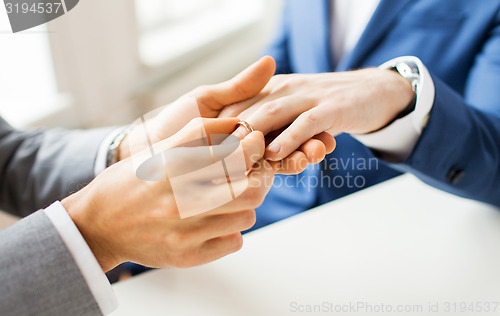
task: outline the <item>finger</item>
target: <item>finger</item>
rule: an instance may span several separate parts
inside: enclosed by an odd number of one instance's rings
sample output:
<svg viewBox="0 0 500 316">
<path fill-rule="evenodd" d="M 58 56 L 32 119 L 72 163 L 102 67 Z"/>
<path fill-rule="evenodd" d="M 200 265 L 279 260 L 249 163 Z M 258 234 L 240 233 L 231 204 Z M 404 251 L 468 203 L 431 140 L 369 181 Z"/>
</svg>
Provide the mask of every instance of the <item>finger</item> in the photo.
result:
<svg viewBox="0 0 500 316">
<path fill-rule="evenodd" d="M 266 147 L 290 125 L 285 125 L 284 127 L 274 130 L 266 134 L 265 137 Z M 235 132 L 231 135 L 238 137 L 239 139 L 243 139 L 249 132 L 247 128 L 241 125 L 235 130 Z"/>
<path fill-rule="evenodd" d="M 207 210 L 206 206 L 211 205 L 214 209 L 209 214 L 215 214 L 235 212 L 247 209 L 252 209 L 260 205 L 272 184 L 274 172 L 268 164 L 259 162 L 247 177 L 247 170 L 243 156 L 239 157 L 233 155 L 223 160 L 226 164 L 208 168 L 200 168 L 194 165 L 199 161 L 197 157 L 194 163 L 191 156 L 200 157 L 200 152 L 193 155 L 184 148 L 184 152 L 189 153 L 182 159 L 174 159 L 182 163 L 187 163 L 187 167 L 174 169 L 171 164 L 167 164 L 168 175 L 172 186 L 175 190 L 175 195 L 178 202 L 181 218 L 199 214 L 200 210 Z M 260 136 L 260 147 L 258 155 L 262 156 L 264 149 L 263 135 L 256 131 L 250 137 Z M 212 164 L 206 161 L 207 166 Z M 241 162 L 243 157 L 243 167 Z M 224 165 L 224 170 L 220 168 Z"/>
<path fill-rule="evenodd" d="M 309 164 L 316 164 L 320 162 L 325 158 L 326 154 L 326 148 L 325 144 L 321 141 L 317 139 L 314 138 L 309 140 L 305 143 L 299 147 L 299 151 L 304 153 L 307 158 Z"/>
<path fill-rule="evenodd" d="M 245 177 L 248 170 L 263 157 L 265 149 L 265 142 L 264 137 L 261 132 L 253 132 L 242 140 L 240 145 L 240 141 L 234 137 L 220 145 L 212 146 L 181 147 L 171 148 L 163 151 L 161 156 L 152 162 L 151 166 L 145 165 L 141 170 L 141 174 L 148 174 L 152 172 L 162 172 L 166 169 L 169 179 L 183 174 L 183 180 L 187 186 L 188 184 L 202 186 L 207 189 L 214 190 L 219 182 L 218 180 L 225 180 L 226 175 L 231 175 L 231 180 Z M 226 174 L 221 179 L 221 174 L 219 168 L 204 168 L 223 160 Z M 195 171 L 197 174 L 190 174 Z"/>
<path fill-rule="evenodd" d="M 335 149 L 335 139 L 328 133 L 324 132 L 317 135 L 312 139 L 308 141 L 299 148 L 299 151 L 305 155 L 309 164 L 315 164 L 320 162 L 330 153 Z M 294 155 L 295 151 L 292 155 L 280 161 L 269 161 L 270 165 L 272 166 L 276 173 L 287 175 L 297 174 L 304 171 L 302 162 L 298 162 L 297 159 L 301 160 L 304 158 Z"/>
<path fill-rule="evenodd" d="M 260 132 L 255 132 L 249 135 L 252 139 L 245 142 L 245 148 L 241 148 L 237 138 L 222 145 L 213 146 L 183 147 L 172 148 L 162 152 L 162 156 L 155 160 L 155 166 L 159 163 L 161 167 L 157 167 L 153 170 L 162 169 L 163 164 L 170 178 L 183 175 L 184 181 L 190 181 L 194 184 L 202 185 L 202 183 L 208 182 L 207 185 L 221 177 L 221 168 L 205 168 L 215 164 L 220 165 L 223 161 L 225 170 L 230 175 L 235 178 L 244 177 L 246 173 L 252 166 L 257 161 L 262 158 L 265 149 L 264 144 L 264 138 Z M 197 174 L 190 174 L 194 172 Z"/>
<path fill-rule="evenodd" d="M 264 160 L 260 160 L 255 166 L 249 174 L 245 181 L 241 180 L 235 183 L 231 182 L 233 187 L 240 187 L 244 184 L 244 190 L 241 190 L 242 193 L 233 200 L 222 206 L 208 213 L 209 214 L 218 214 L 248 209 L 254 209 L 261 205 L 266 195 L 269 191 L 274 181 L 274 171 L 270 164 Z"/>
<path fill-rule="evenodd" d="M 289 96 L 265 103 L 261 105 L 257 105 L 257 109 L 253 114 L 248 117 L 240 118 L 243 119 L 252 126 L 254 130 L 258 130 L 262 132 L 266 135 L 271 132 L 284 127 L 291 123 L 304 112 L 311 109 L 315 106 L 312 99 L 293 96 Z"/>
<path fill-rule="evenodd" d="M 280 135 L 267 147 L 266 156 L 269 160 L 277 161 L 283 159 L 295 151 L 308 140 L 321 132 L 321 118 L 317 116 L 318 111 L 311 110 L 303 113 Z"/>
<path fill-rule="evenodd" d="M 248 176 L 249 190 L 255 189 L 255 192 L 249 192 L 258 200 L 253 208 L 256 208 L 261 205 L 266 195 L 271 188 L 274 181 L 274 171 L 270 164 L 264 158 L 254 165 L 254 167 Z"/>
<path fill-rule="evenodd" d="M 255 224 L 256 218 L 256 214 L 254 210 L 240 210 L 237 212 L 219 213 L 215 214 L 207 213 L 182 220 L 181 223 L 185 228 L 181 229 L 179 233 L 183 235 L 188 244 L 199 244 L 211 239 L 236 233 L 249 229 Z"/>
<path fill-rule="evenodd" d="M 266 135 L 265 134 L 266 142 L 266 147 L 278 136 L 287 128 L 288 128 L 289 125 L 288 125 L 284 127 L 271 132 Z"/>
<path fill-rule="evenodd" d="M 276 71 L 276 64 L 273 58 L 268 56 L 262 58 L 231 79 L 225 82 L 211 86 L 201 88 L 196 92 L 198 101 L 206 104 L 215 111 L 220 111 L 224 106 L 236 103 L 250 98 L 255 96 L 265 87 Z"/>
<path fill-rule="evenodd" d="M 228 142 L 224 145 L 212 146 L 214 142 L 218 143 L 222 137 L 225 138 L 233 132 L 238 122 L 238 118 L 210 119 L 198 118 L 193 120 L 180 131 L 167 141 L 156 144 L 154 148 L 155 152 L 159 152 L 163 157 L 163 163 L 168 172 L 171 176 L 185 173 L 202 168 L 233 153 L 239 147 L 239 141 L 235 139 L 238 142 Z M 255 136 L 248 141 L 249 144 L 257 138 Z"/>
<path fill-rule="evenodd" d="M 235 129 L 239 121 L 239 118 L 202 118 L 201 120 L 202 126 L 204 130 L 207 135 L 214 134 L 223 134 L 228 135 L 232 133 Z"/>
<path fill-rule="evenodd" d="M 313 164 L 318 163 L 325 158 L 326 154 L 330 154 L 334 150 L 336 145 L 335 138 L 329 134 L 324 132 L 313 137 L 313 139 L 309 140 L 299 148 L 299 151 L 303 152 L 307 157 L 309 164 Z M 290 156 L 280 161 L 268 161 L 275 171 L 280 174 L 297 174 L 297 169 L 289 170 L 283 169 L 283 165 L 291 165 L 290 162 L 285 163 Z M 266 136 L 266 142 L 268 141 Z"/>
<path fill-rule="evenodd" d="M 240 232 L 226 236 L 220 237 L 210 240 L 206 241 L 200 248 L 193 252 L 193 256 L 197 257 L 198 265 L 205 264 L 216 260 L 238 251 L 242 248 L 243 244 L 243 238 Z"/>
<path fill-rule="evenodd" d="M 265 150 L 265 140 L 263 134 L 260 132 L 255 131 L 248 135 L 240 141 L 239 139 L 233 136 L 228 137 L 223 141 L 221 145 L 215 146 L 212 147 L 213 161 L 216 162 L 224 160 L 226 171 L 232 178 L 234 177 L 245 176 L 246 172 L 251 169 L 254 164 L 263 158 Z M 242 171 L 242 161 L 244 168 Z"/>
<path fill-rule="evenodd" d="M 268 161 L 268 162 L 273 170 L 276 174 L 286 174 L 281 171 L 282 167 L 283 161 Z"/>
<path fill-rule="evenodd" d="M 330 154 L 331 153 L 335 150 L 336 146 L 336 141 L 334 137 L 330 134 L 326 132 L 323 132 L 315 136 L 314 137 L 314 138 L 319 140 L 325 145 L 326 153 L 326 154 Z"/>
<path fill-rule="evenodd" d="M 265 150 L 265 142 L 263 134 L 260 132 L 253 132 L 246 136 L 241 142 L 243 150 L 245 157 L 245 159 L 247 170 L 251 169 L 253 165 L 263 158 Z"/>
<path fill-rule="evenodd" d="M 196 118 L 192 120 L 178 132 L 169 138 L 154 145 L 155 152 L 161 152 L 170 148 L 179 146 L 188 147 L 207 146 L 211 144 L 211 135 L 230 135 L 235 129 L 239 120 L 236 118 L 211 119 L 207 118 Z"/>
<path fill-rule="evenodd" d="M 251 98 L 225 107 L 220 113 L 218 117 L 220 118 L 233 117 L 238 117 L 253 105 L 258 103 L 262 103 L 262 101 L 268 96 L 269 92 L 266 92 L 266 88 L 260 92 L 257 96 Z M 242 118 L 249 115 L 246 114 L 242 116 Z M 248 114 L 252 113 L 247 111 Z"/>
<path fill-rule="evenodd" d="M 276 173 L 287 175 L 292 175 L 299 174 L 304 171 L 307 167 L 308 163 L 308 159 L 304 153 L 300 151 L 296 151 L 286 158 L 280 162 L 280 169 Z"/>
</svg>

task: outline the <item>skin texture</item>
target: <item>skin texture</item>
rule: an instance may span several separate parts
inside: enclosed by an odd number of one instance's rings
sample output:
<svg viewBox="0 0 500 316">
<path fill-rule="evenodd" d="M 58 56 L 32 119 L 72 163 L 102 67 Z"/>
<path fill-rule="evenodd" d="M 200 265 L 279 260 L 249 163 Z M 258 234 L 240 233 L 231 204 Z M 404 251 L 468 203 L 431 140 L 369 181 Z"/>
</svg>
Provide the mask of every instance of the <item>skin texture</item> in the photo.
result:
<svg viewBox="0 0 500 316">
<path fill-rule="evenodd" d="M 221 112 L 220 117 L 238 116 L 266 135 L 275 132 L 275 137 L 267 147 L 266 158 L 272 161 L 279 161 L 292 154 L 299 148 L 304 149 L 305 155 L 313 151 L 303 144 L 314 138 L 320 138 L 327 149 L 333 148 L 327 138 L 322 138 L 324 134 L 335 135 L 342 133 L 365 134 L 383 127 L 408 105 L 415 96 L 408 81 L 394 71 L 375 69 L 362 70 L 340 73 L 328 73 L 307 75 L 299 74 L 274 76 L 260 94 L 253 98 L 227 107 Z"/>
<path fill-rule="evenodd" d="M 261 204 L 272 183 L 274 172 L 268 163 L 262 160 L 265 146 L 263 133 L 253 132 L 241 141 L 246 165 L 249 170 L 247 178 L 249 184 L 247 190 L 240 196 L 228 203 L 212 211 L 184 219 L 180 219 L 172 188 L 169 181 L 151 182 L 140 180 L 136 175 L 130 158 L 126 159 L 108 168 L 85 188 L 61 202 L 66 209 L 105 272 L 126 261 L 131 261 L 150 267 L 189 267 L 207 263 L 239 250 L 242 246 L 241 231 L 251 228 L 255 222 L 255 208 Z M 236 128 L 238 118 L 227 119 L 195 119 L 175 135 L 177 140 L 187 139 L 197 129 L 204 128 L 209 132 L 223 132 L 229 134 Z M 178 163 L 178 168 L 195 164 L 200 158 L 196 155 L 190 155 Z"/>
</svg>

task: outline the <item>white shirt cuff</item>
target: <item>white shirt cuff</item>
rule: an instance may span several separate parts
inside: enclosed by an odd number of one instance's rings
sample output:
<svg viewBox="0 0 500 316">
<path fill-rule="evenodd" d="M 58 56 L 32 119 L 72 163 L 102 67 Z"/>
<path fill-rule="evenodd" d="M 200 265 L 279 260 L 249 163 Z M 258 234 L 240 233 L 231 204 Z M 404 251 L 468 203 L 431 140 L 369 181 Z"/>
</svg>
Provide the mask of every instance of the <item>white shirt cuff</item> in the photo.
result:
<svg viewBox="0 0 500 316">
<path fill-rule="evenodd" d="M 108 150 L 111 144 L 116 137 L 126 129 L 125 127 L 121 127 L 114 130 L 104 138 L 99 147 L 95 162 L 94 169 L 94 173 L 95 177 L 96 177 L 107 168 L 107 162 Z"/>
<path fill-rule="evenodd" d="M 416 95 L 417 95 L 415 110 L 406 116 L 397 120 L 387 127 L 375 133 L 362 135 L 351 135 L 356 139 L 368 147 L 379 152 L 382 158 L 395 162 L 401 162 L 407 159 L 412 153 L 417 143 L 428 120 L 428 116 L 433 106 L 435 97 L 435 89 L 431 74 L 418 57 L 406 56 L 391 60 L 378 67 L 382 69 L 387 69 L 400 62 L 414 62 L 418 67 L 420 75 L 420 81 L 417 87 Z"/>
<path fill-rule="evenodd" d="M 67 212 L 60 202 L 56 202 L 44 210 L 45 213 L 51 221 L 75 261 L 83 276 L 101 311 L 105 315 L 109 314 L 118 307 L 118 301 L 108 280 L 90 249 L 86 243 L 83 237 Z"/>
</svg>

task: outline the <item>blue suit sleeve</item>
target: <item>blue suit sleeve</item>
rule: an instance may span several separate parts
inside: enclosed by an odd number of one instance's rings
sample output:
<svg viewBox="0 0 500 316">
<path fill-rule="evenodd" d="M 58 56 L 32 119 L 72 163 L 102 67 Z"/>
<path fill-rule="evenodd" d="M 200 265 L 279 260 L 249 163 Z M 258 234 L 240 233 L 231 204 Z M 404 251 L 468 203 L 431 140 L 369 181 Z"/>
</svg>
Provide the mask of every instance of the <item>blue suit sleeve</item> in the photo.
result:
<svg viewBox="0 0 500 316">
<path fill-rule="evenodd" d="M 496 18 L 492 23 L 491 30 L 485 39 L 481 51 L 477 52 L 465 84 L 463 95 L 456 92 L 437 77 L 433 76 L 436 91 L 434 103 L 429 122 L 409 159 L 403 164 L 397 166 L 397 168 L 414 173 L 425 182 L 436 187 L 460 196 L 477 200 L 500 206 L 500 59 L 500 13 L 497 13 Z M 454 65 L 458 68 L 464 65 Z"/>
<path fill-rule="evenodd" d="M 413 153 L 406 163 L 396 166 L 400 169 L 411 172 L 427 183 L 438 188 L 460 196 L 477 200 L 500 206 L 500 117 L 468 105 L 462 96 L 458 94 L 437 78 L 434 78 L 436 89 L 435 102 L 428 125 L 424 131 Z M 493 97 L 499 91 L 490 91 L 491 97 Z M 500 95 L 497 99 L 500 108 Z"/>
</svg>

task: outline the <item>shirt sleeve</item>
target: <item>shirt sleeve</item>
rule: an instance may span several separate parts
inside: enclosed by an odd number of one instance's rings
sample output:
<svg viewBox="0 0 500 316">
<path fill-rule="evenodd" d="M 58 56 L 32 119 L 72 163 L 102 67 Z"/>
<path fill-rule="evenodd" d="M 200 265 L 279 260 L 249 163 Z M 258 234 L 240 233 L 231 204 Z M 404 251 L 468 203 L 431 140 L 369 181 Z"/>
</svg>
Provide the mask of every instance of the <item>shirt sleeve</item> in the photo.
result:
<svg viewBox="0 0 500 316">
<path fill-rule="evenodd" d="M 84 278 L 100 309 L 104 315 L 108 315 L 118 307 L 118 302 L 113 290 L 107 278 L 103 272 L 99 264 L 74 223 L 65 209 L 60 202 L 56 202 L 44 210 L 45 213 L 56 229 L 67 248 L 74 259 Z"/>
<path fill-rule="evenodd" d="M 433 107 L 435 96 L 435 87 L 431 76 L 428 70 L 418 57 L 407 56 L 391 60 L 378 67 L 381 69 L 388 69 L 394 64 L 400 62 L 413 62 L 417 65 L 420 75 L 420 82 L 418 83 L 416 93 L 417 97 L 415 110 L 406 116 L 397 120 L 385 128 L 375 133 L 362 135 L 351 135 L 356 139 L 373 150 L 377 151 L 381 158 L 387 159 L 392 162 L 400 162 L 406 160 L 412 153 L 428 121 L 429 115 Z"/>
</svg>

